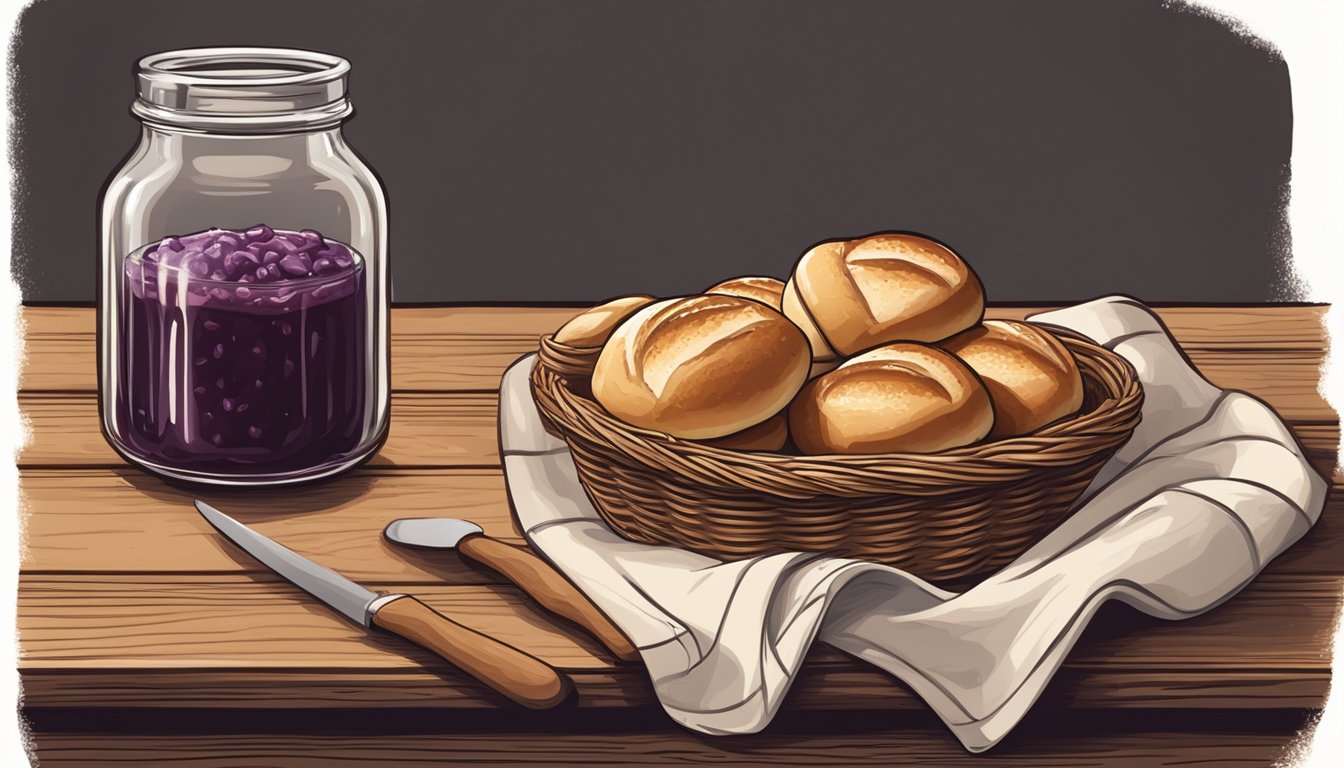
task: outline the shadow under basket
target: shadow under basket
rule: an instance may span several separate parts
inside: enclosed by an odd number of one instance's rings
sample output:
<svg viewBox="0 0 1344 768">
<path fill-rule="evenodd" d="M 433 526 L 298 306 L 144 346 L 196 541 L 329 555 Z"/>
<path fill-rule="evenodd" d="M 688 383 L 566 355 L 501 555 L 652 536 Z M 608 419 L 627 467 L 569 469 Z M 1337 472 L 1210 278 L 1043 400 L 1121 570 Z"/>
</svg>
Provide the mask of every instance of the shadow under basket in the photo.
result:
<svg viewBox="0 0 1344 768">
<path fill-rule="evenodd" d="M 545 336 L 531 378 L 533 394 L 548 429 L 568 443 L 580 479 L 598 512 L 617 533 L 637 542 L 678 546 L 727 561 L 798 550 L 885 563 L 942 586 L 965 586 L 1003 567 L 1030 547 L 1060 521 L 1109 458 L 1128 440 L 1139 421 L 1143 394 L 1133 366 L 1118 355 L 1074 334 L 1051 328 L 1076 358 L 1084 383 L 1084 404 L 1078 413 L 1027 435 L 985 442 L 932 454 L 904 454 L 803 456 L 726 450 L 630 426 L 611 416 L 591 398 L 590 378 L 599 350 L 566 347 Z"/>
</svg>

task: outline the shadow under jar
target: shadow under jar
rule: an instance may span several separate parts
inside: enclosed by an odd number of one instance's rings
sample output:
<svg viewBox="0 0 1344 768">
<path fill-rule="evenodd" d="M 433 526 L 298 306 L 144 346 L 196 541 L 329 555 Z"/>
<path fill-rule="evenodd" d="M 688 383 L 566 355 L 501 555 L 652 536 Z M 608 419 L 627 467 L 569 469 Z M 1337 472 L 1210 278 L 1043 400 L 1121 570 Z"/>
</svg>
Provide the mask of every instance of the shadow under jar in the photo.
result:
<svg viewBox="0 0 1344 768">
<path fill-rule="evenodd" d="M 102 200 L 102 250 L 99 261 L 99 403 L 103 432 L 122 456 L 146 469 L 177 479 L 224 485 L 268 485 L 315 479 L 343 471 L 373 456 L 387 436 L 389 418 L 388 278 L 386 204 L 380 181 L 345 142 L 339 126 L 352 112 L 346 93 L 347 61 L 327 54 L 285 49 L 231 48 L 175 51 L 145 57 L 137 67 L 139 96 L 131 110 L 143 123 L 140 145 L 109 181 Z"/>
</svg>

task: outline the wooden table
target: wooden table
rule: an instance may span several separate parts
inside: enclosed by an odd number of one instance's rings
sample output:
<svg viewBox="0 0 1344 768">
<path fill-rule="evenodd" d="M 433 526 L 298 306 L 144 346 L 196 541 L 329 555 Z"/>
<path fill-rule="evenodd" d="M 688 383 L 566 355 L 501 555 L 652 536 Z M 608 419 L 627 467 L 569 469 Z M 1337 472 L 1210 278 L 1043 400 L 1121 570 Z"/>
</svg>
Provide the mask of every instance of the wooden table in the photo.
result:
<svg viewBox="0 0 1344 768">
<path fill-rule="evenodd" d="M 524 713 L 408 642 L 360 631 L 220 540 L 188 504 L 193 493 L 129 468 L 105 445 L 96 416 L 94 313 L 89 307 L 26 307 L 27 358 L 19 398 L 33 435 L 19 460 L 28 546 L 22 560 L 18 609 L 25 704 L 43 765 L 438 765 L 477 761 L 507 764 L 589 763 L 964 764 L 990 759 L 1017 765 L 1269 764 L 1323 699 L 1330 680 L 1330 636 L 1344 583 L 1344 510 L 1335 491 L 1317 527 L 1234 599 L 1200 618 L 1167 624 L 1113 603 L 1103 610 L 1022 726 L 984 758 L 968 756 L 903 683 L 824 647 L 815 649 L 776 722 L 762 735 L 708 739 L 677 728 L 654 704 L 641 667 L 616 663 L 590 640 L 539 613 L 514 589 L 448 555 L 392 550 L 378 535 L 388 521 L 401 516 L 454 515 L 474 519 L 494 535 L 520 540 L 508 512 L 495 438 L 497 380 L 504 367 L 578 310 L 566 308 L 397 308 L 393 314 L 393 427 L 387 445 L 369 466 L 315 487 L 261 493 L 209 491 L 215 504 L 297 551 L 377 589 L 413 592 L 442 611 L 562 667 L 576 681 L 578 699 L 551 713 Z M 1261 396 L 1290 422 L 1321 472 L 1334 471 L 1338 417 L 1316 392 L 1324 340 L 1319 306 L 1165 307 L 1162 316 L 1208 379 Z M 1020 317 L 1040 309 L 998 308 L 992 316 Z"/>
</svg>

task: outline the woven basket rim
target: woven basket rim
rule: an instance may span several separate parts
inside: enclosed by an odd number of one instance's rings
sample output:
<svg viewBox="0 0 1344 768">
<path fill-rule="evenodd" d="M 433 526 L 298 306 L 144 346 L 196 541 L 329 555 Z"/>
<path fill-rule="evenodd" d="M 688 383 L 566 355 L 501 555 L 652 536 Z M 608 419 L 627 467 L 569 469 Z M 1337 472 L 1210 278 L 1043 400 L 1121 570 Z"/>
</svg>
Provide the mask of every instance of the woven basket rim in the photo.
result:
<svg viewBox="0 0 1344 768">
<path fill-rule="evenodd" d="M 573 391 L 564 378 L 590 366 L 598 350 L 569 348 L 546 336 L 532 376 L 533 395 L 544 415 L 559 427 L 564 439 L 586 441 L 594 446 L 627 454 L 633 461 L 652 466 L 671 466 L 718 492 L 740 491 L 786 498 L 805 498 L 817 495 L 856 496 L 890 493 L 934 495 L 954 487 L 962 493 L 979 486 L 990 487 L 1023 479 L 1053 465 L 1066 466 L 1076 462 L 1080 454 L 1100 450 L 1129 436 L 1138 420 L 1143 394 L 1134 365 L 1118 354 L 1069 330 L 1051 327 L 1051 331 L 1072 351 L 1090 391 L 1102 391 L 1082 411 L 1027 435 L 991 440 L 935 453 L 917 453 L 794 455 L 725 449 L 627 425 L 606 412 L 595 400 Z M 557 372 L 548 362 L 563 360 Z"/>
</svg>

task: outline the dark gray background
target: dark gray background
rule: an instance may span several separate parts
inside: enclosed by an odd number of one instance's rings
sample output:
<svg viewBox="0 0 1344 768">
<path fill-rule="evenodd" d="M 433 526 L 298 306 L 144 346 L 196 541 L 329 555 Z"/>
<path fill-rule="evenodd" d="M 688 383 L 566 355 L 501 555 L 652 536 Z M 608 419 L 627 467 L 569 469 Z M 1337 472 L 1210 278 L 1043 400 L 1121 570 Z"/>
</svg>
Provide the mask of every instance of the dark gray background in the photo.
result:
<svg viewBox="0 0 1344 768">
<path fill-rule="evenodd" d="M 981 274 L 992 301 L 1074 300 L 1115 291 L 1166 301 L 1263 301 L 1284 295 L 1279 265 L 1292 119 L 1287 65 L 1211 19 L 1149 1 L 1057 2 L 747 2 L 247 0 L 44 0 L 24 12 L 15 52 L 18 125 L 15 263 L 27 301 L 92 300 L 97 246 L 96 200 L 101 183 L 136 142 L 131 67 L 140 55 L 168 48 L 236 44 L 312 47 L 349 57 L 356 114 L 346 135 L 384 179 L 389 192 L 396 301 L 594 301 L 617 293 L 689 293 L 734 273 L 785 275 L 800 252 L 815 240 L 893 228 L 925 231 L 955 246 Z"/>
</svg>

